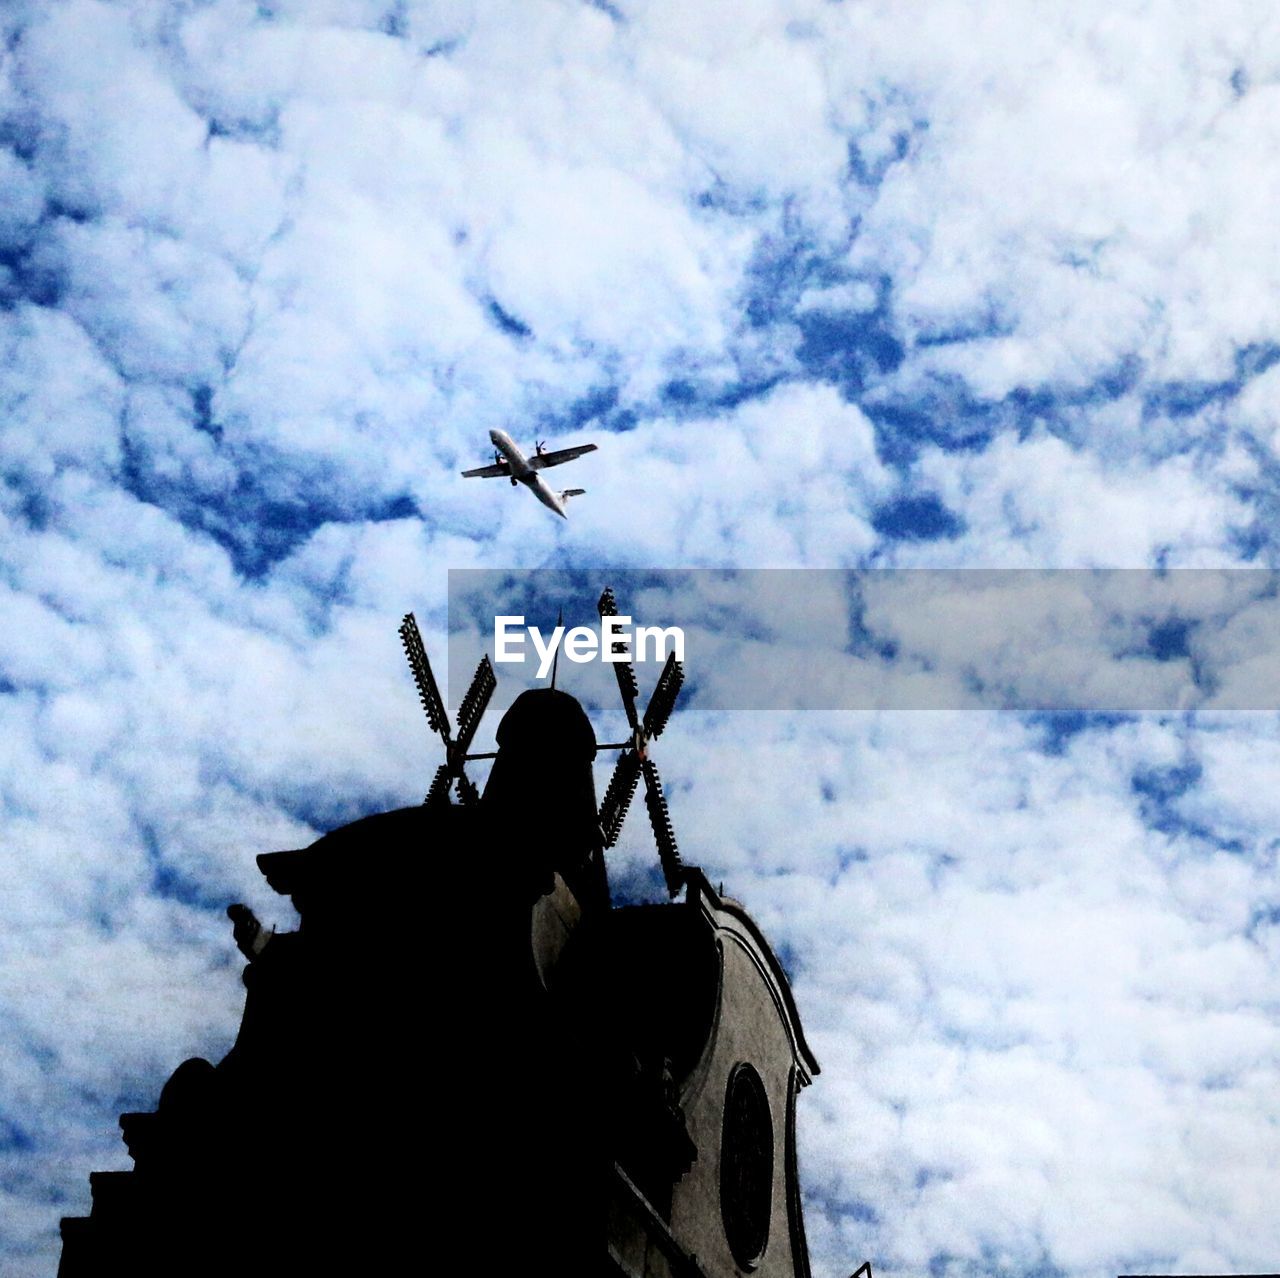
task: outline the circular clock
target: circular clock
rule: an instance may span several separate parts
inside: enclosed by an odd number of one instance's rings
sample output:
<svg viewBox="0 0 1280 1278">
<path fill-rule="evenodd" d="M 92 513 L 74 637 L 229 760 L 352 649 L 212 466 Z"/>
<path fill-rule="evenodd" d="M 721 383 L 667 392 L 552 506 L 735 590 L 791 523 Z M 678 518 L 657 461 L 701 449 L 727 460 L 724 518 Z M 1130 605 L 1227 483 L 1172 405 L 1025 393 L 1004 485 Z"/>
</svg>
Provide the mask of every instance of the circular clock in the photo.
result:
<svg viewBox="0 0 1280 1278">
<path fill-rule="evenodd" d="M 740 1268 L 751 1270 L 759 1263 L 767 1244 L 773 1185 L 773 1128 L 766 1092 L 759 1073 L 748 1063 L 738 1063 L 729 1074 L 724 1109 L 719 1172 L 722 1219 L 730 1249 Z"/>
</svg>

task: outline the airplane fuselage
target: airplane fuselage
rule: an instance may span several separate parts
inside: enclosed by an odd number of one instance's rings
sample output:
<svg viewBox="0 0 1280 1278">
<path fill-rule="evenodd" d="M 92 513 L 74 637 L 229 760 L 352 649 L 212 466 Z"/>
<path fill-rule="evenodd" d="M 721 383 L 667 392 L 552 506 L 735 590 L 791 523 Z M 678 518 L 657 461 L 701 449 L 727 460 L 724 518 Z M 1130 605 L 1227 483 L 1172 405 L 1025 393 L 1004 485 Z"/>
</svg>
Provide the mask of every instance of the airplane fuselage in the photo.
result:
<svg viewBox="0 0 1280 1278">
<path fill-rule="evenodd" d="M 563 518 L 567 518 L 564 500 L 559 493 L 550 488 L 539 472 L 531 467 L 520 449 L 506 432 L 499 429 L 492 429 L 489 433 L 490 441 L 506 461 L 512 480 L 522 483 L 530 489 L 542 503 Z"/>
</svg>

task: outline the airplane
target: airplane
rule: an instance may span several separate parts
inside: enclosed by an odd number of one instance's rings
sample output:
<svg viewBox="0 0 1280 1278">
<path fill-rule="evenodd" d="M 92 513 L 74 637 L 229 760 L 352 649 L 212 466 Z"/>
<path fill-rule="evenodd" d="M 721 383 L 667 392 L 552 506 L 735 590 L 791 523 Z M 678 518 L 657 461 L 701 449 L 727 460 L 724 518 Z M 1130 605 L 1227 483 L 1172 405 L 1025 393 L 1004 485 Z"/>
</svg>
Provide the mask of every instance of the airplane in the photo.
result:
<svg viewBox="0 0 1280 1278">
<path fill-rule="evenodd" d="M 534 456 L 527 458 L 507 433 L 497 428 L 488 432 L 495 449 L 495 462 L 491 465 L 461 472 L 463 477 L 508 477 L 513 487 L 521 482 L 532 490 L 541 502 L 563 518 L 567 518 L 565 504 L 570 497 L 582 495 L 585 489 L 552 490 L 539 473 L 540 470 L 567 462 L 597 449 L 595 444 L 581 445 L 547 453 L 544 442 L 536 443 Z"/>
</svg>

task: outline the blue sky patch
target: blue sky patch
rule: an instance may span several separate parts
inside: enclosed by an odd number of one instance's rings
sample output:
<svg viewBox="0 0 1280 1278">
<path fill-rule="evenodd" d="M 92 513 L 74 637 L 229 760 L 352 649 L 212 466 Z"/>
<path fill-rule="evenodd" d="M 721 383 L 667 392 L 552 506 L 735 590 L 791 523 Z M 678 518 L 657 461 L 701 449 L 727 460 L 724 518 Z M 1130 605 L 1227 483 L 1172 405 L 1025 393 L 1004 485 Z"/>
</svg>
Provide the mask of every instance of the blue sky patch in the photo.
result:
<svg viewBox="0 0 1280 1278">
<path fill-rule="evenodd" d="M 29 1152 L 35 1148 L 36 1142 L 32 1134 L 18 1122 L 7 1116 L 0 1115 L 0 1151 L 9 1152 Z"/>
<path fill-rule="evenodd" d="M 963 520 L 945 506 L 937 494 L 926 493 L 900 497 L 877 508 L 872 515 L 872 525 L 881 536 L 895 540 L 916 542 L 921 541 L 954 540 L 963 533 L 965 526 Z"/>
<path fill-rule="evenodd" d="M 855 399 L 872 380 L 896 371 L 905 357 L 904 347 L 888 326 L 887 312 L 881 311 L 859 314 L 816 311 L 801 315 L 798 320 L 802 339 L 797 351 L 797 359 L 809 374 L 835 382 L 849 399 Z"/>
<path fill-rule="evenodd" d="M 1065 754 L 1074 738 L 1083 733 L 1098 730 L 1110 730 L 1132 720 L 1132 716 L 1071 710 L 1038 712 L 1028 715 L 1027 722 L 1042 733 L 1040 747 L 1046 755 L 1061 756 Z"/>
<path fill-rule="evenodd" d="M 532 335 L 532 328 L 505 308 L 495 298 L 488 298 L 486 302 L 486 310 L 490 318 L 500 330 L 509 336 L 518 339 L 529 339 Z"/>
<path fill-rule="evenodd" d="M 1151 388 L 1144 394 L 1144 412 L 1148 415 L 1166 415 L 1173 418 L 1190 416 L 1213 404 L 1228 401 L 1236 397 L 1247 383 L 1273 367 L 1280 358 L 1280 343 L 1262 343 L 1248 346 L 1238 351 L 1234 359 L 1235 371 L 1232 377 L 1216 381 L 1169 382 Z"/>
<path fill-rule="evenodd" d="M 1186 819 L 1179 810 L 1179 803 L 1182 797 L 1201 782 L 1203 774 L 1202 765 L 1193 758 L 1179 764 L 1155 768 L 1143 768 L 1136 771 L 1131 778 L 1131 790 L 1138 798 L 1141 818 L 1147 827 L 1167 835 L 1183 833 L 1205 833 L 1199 825 Z"/>
<path fill-rule="evenodd" d="M 982 451 L 991 441 L 1003 424 L 1003 416 L 997 409 L 962 397 L 952 400 L 931 397 L 915 402 L 868 403 L 863 405 L 864 412 L 875 428 L 877 453 L 886 464 L 904 470 L 916 462 L 925 447 L 932 446 L 958 453 Z"/>
</svg>

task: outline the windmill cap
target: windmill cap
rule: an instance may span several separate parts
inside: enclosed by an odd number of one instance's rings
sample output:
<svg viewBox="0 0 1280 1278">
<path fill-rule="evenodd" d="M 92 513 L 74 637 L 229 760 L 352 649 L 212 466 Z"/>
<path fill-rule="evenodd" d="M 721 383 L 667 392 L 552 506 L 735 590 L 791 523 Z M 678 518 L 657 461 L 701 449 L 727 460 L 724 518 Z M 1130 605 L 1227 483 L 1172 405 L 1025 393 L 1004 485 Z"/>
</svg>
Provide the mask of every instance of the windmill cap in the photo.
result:
<svg viewBox="0 0 1280 1278">
<path fill-rule="evenodd" d="M 587 761 L 594 759 L 597 745 L 595 734 L 588 717 L 577 700 L 568 693 L 556 689 L 538 688 L 525 691 L 513 702 L 498 726 L 496 740 L 501 751 L 552 753 L 577 757 Z"/>
</svg>

